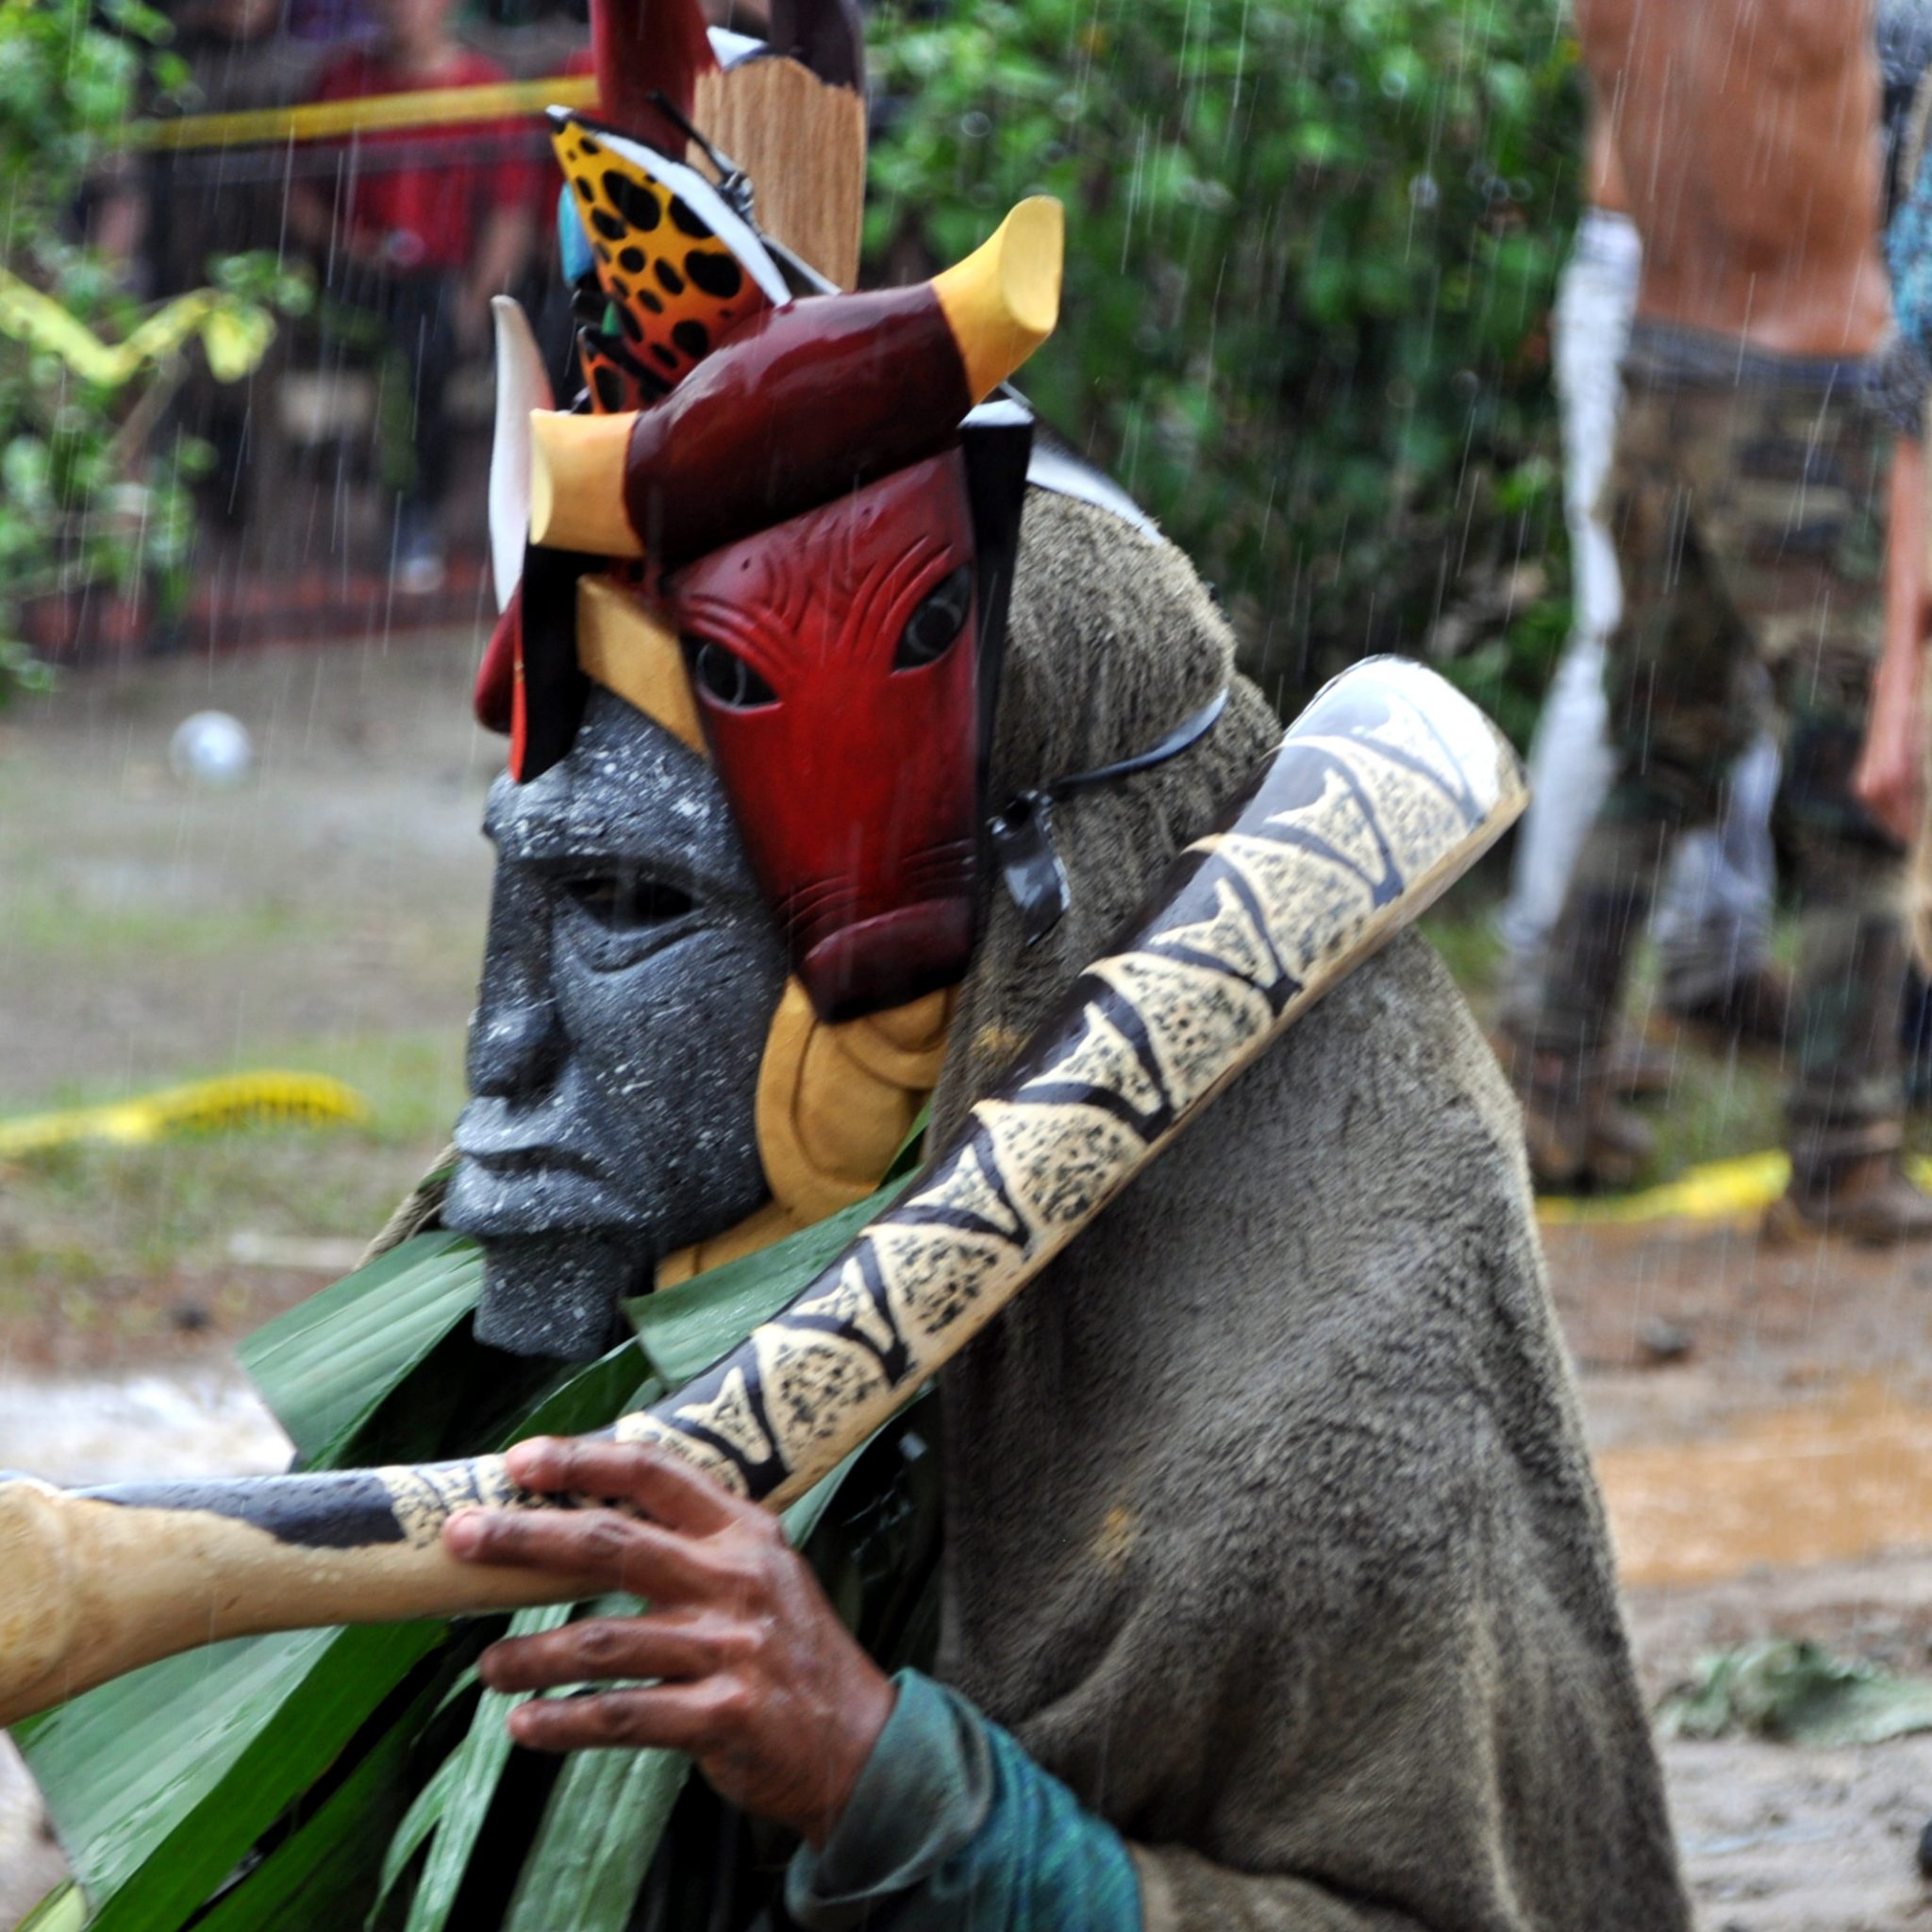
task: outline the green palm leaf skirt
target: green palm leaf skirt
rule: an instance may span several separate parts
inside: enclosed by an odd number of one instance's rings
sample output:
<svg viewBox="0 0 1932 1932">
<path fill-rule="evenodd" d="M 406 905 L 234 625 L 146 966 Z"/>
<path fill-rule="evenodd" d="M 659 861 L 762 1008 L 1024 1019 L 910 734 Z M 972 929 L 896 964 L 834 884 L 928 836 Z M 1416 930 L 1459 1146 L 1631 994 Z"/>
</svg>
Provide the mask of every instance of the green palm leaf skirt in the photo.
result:
<svg viewBox="0 0 1932 1932">
<path fill-rule="evenodd" d="M 27 1923 L 112 1932 L 627 1932 L 627 1927 L 751 1926 L 773 1906 L 791 1847 L 721 1804 L 676 1753 L 601 1751 L 558 1760 L 512 1747 L 504 1721 L 509 1701 L 481 1689 L 475 1659 L 494 1638 L 634 1606 L 608 1599 L 475 1619 L 291 1632 L 235 1641 L 174 1657 L 111 1682 L 16 1730 L 77 1878 Z M 878 1194 L 768 1249 L 626 1307 L 634 1334 L 593 1364 L 558 1367 L 486 1350 L 469 1333 L 483 1277 L 477 1244 L 441 1230 L 416 1234 L 263 1329 L 242 1348 L 242 1362 L 309 1470 L 415 1461 L 496 1450 L 532 1434 L 592 1430 L 681 1385 L 786 1303 L 899 1191 L 916 1151 L 909 1147 Z M 785 1523 L 847 1622 L 889 1669 L 929 1658 L 936 1620 L 939 1516 L 937 1430 L 923 1397 L 787 1512 Z"/>
</svg>

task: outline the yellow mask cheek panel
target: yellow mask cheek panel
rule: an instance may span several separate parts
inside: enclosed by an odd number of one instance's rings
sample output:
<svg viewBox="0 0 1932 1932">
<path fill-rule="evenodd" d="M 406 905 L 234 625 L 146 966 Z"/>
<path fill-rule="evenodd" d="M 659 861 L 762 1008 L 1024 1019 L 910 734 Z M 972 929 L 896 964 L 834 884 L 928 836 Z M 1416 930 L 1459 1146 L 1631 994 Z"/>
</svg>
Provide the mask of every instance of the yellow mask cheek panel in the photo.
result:
<svg viewBox="0 0 1932 1932">
<path fill-rule="evenodd" d="M 757 1142 L 774 1199 L 746 1221 L 709 1241 L 664 1257 L 655 1281 L 659 1290 L 770 1244 L 866 1197 L 877 1188 L 937 1083 L 946 1050 L 956 994 L 951 988 L 858 1021 L 830 1025 L 819 1019 L 803 986 L 793 979 L 786 988 L 767 1040 L 757 1099 Z"/>
<path fill-rule="evenodd" d="M 623 698 L 701 756 L 708 756 L 682 648 L 675 634 L 636 596 L 608 576 L 588 575 L 578 580 L 576 595 L 577 659 L 582 672 L 592 681 Z"/>
</svg>

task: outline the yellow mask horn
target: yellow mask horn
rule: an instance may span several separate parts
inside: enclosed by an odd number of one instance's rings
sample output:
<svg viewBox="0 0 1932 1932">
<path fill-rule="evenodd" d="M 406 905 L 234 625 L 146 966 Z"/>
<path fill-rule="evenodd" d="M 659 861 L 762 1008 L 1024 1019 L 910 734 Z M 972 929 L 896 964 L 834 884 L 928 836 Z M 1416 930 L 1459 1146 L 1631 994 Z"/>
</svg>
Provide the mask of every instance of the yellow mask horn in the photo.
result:
<svg viewBox="0 0 1932 1932">
<path fill-rule="evenodd" d="M 1017 204 L 988 242 L 933 279 L 932 286 L 962 359 L 968 389 L 976 404 L 1015 373 L 1052 333 L 1058 317 L 1064 254 L 1064 209 L 1054 197 L 1035 196 Z"/>
</svg>

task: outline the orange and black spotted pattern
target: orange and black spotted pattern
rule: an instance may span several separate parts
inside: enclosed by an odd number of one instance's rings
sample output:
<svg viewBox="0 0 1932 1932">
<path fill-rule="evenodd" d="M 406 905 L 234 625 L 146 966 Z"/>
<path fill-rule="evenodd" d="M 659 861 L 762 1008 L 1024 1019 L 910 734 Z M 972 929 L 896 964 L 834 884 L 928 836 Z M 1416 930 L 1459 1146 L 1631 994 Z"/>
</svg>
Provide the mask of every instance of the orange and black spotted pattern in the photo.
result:
<svg viewBox="0 0 1932 1932">
<path fill-rule="evenodd" d="M 576 200 L 603 289 L 611 297 L 625 345 L 636 363 L 674 385 L 745 319 L 774 306 L 770 298 L 687 202 L 604 136 L 575 117 L 561 118 L 552 142 Z M 587 370 L 595 395 L 598 378 Z"/>
<path fill-rule="evenodd" d="M 582 326 L 575 335 L 578 358 L 593 413 L 615 414 L 645 408 L 663 397 L 669 385 L 645 372 L 622 341 L 607 333 Z"/>
</svg>

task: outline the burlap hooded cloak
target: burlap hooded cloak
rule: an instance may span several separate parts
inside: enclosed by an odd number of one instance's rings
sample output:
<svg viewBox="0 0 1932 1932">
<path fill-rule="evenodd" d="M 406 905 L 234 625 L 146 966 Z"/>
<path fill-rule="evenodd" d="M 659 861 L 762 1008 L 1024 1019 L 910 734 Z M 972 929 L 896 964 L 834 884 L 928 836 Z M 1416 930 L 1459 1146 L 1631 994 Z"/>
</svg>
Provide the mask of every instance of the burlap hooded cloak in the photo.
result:
<svg viewBox="0 0 1932 1932">
<path fill-rule="evenodd" d="M 936 1669 L 1129 1840 L 1152 1932 L 1689 1932 L 1658 1770 L 1627 1650 L 1604 1517 L 1543 1274 L 1514 1100 L 1440 961 L 1413 936 L 1357 971 L 1246 1074 L 941 1377 L 946 1422 L 942 1633 Z M 1070 912 L 1040 946 L 1024 947 L 1014 907 L 995 886 L 934 1107 L 938 1146 L 1152 890 L 1175 851 L 1208 827 L 1280 736 L 1272 709 L 1232 668 L 1232 635 L 1185 557 L 1106 509 L 1035 489 L 1025 509 L 990 801 L 1144 751 L 1224 688 L 1231 699 L 1212 735 L 1174 761 L 1059 805 L 1055 838 L 1073 887 Z M 435 1215 L 441 1184 L 406 1202 L 381 1245 Z"/>
<path fill-rule="evenodd" d="M 1235 1086 L 945 1374 L 946 1551 L 940 1675 L 972 1699 L 1129 1840 L 1154 1929 L 1673 1932 L 1689 1924 L 1656 1758 L 1626 1645 L 1604 1518 L 1542 1272 L 1514 1105 L 1472 1019 L 1430 949 L 1409 937 L 1357 973 Z M 1127 756 L 1152 743 L 1232 679 L 1230 633 L 1182 556 L 1102 509 L 1035 490 L 1027 506 L 991 798 Z M 1044 943 L 1025 950 L 1012 906 L 996 893 L 935 1106 L 941 1139 L 1279 735 L 1259 692 L 1237 678 L 1226 716 L 1205 744 L 1155 772 L 1068 801 L 1056 815 L 1073 909 Z"/>
</svg>

